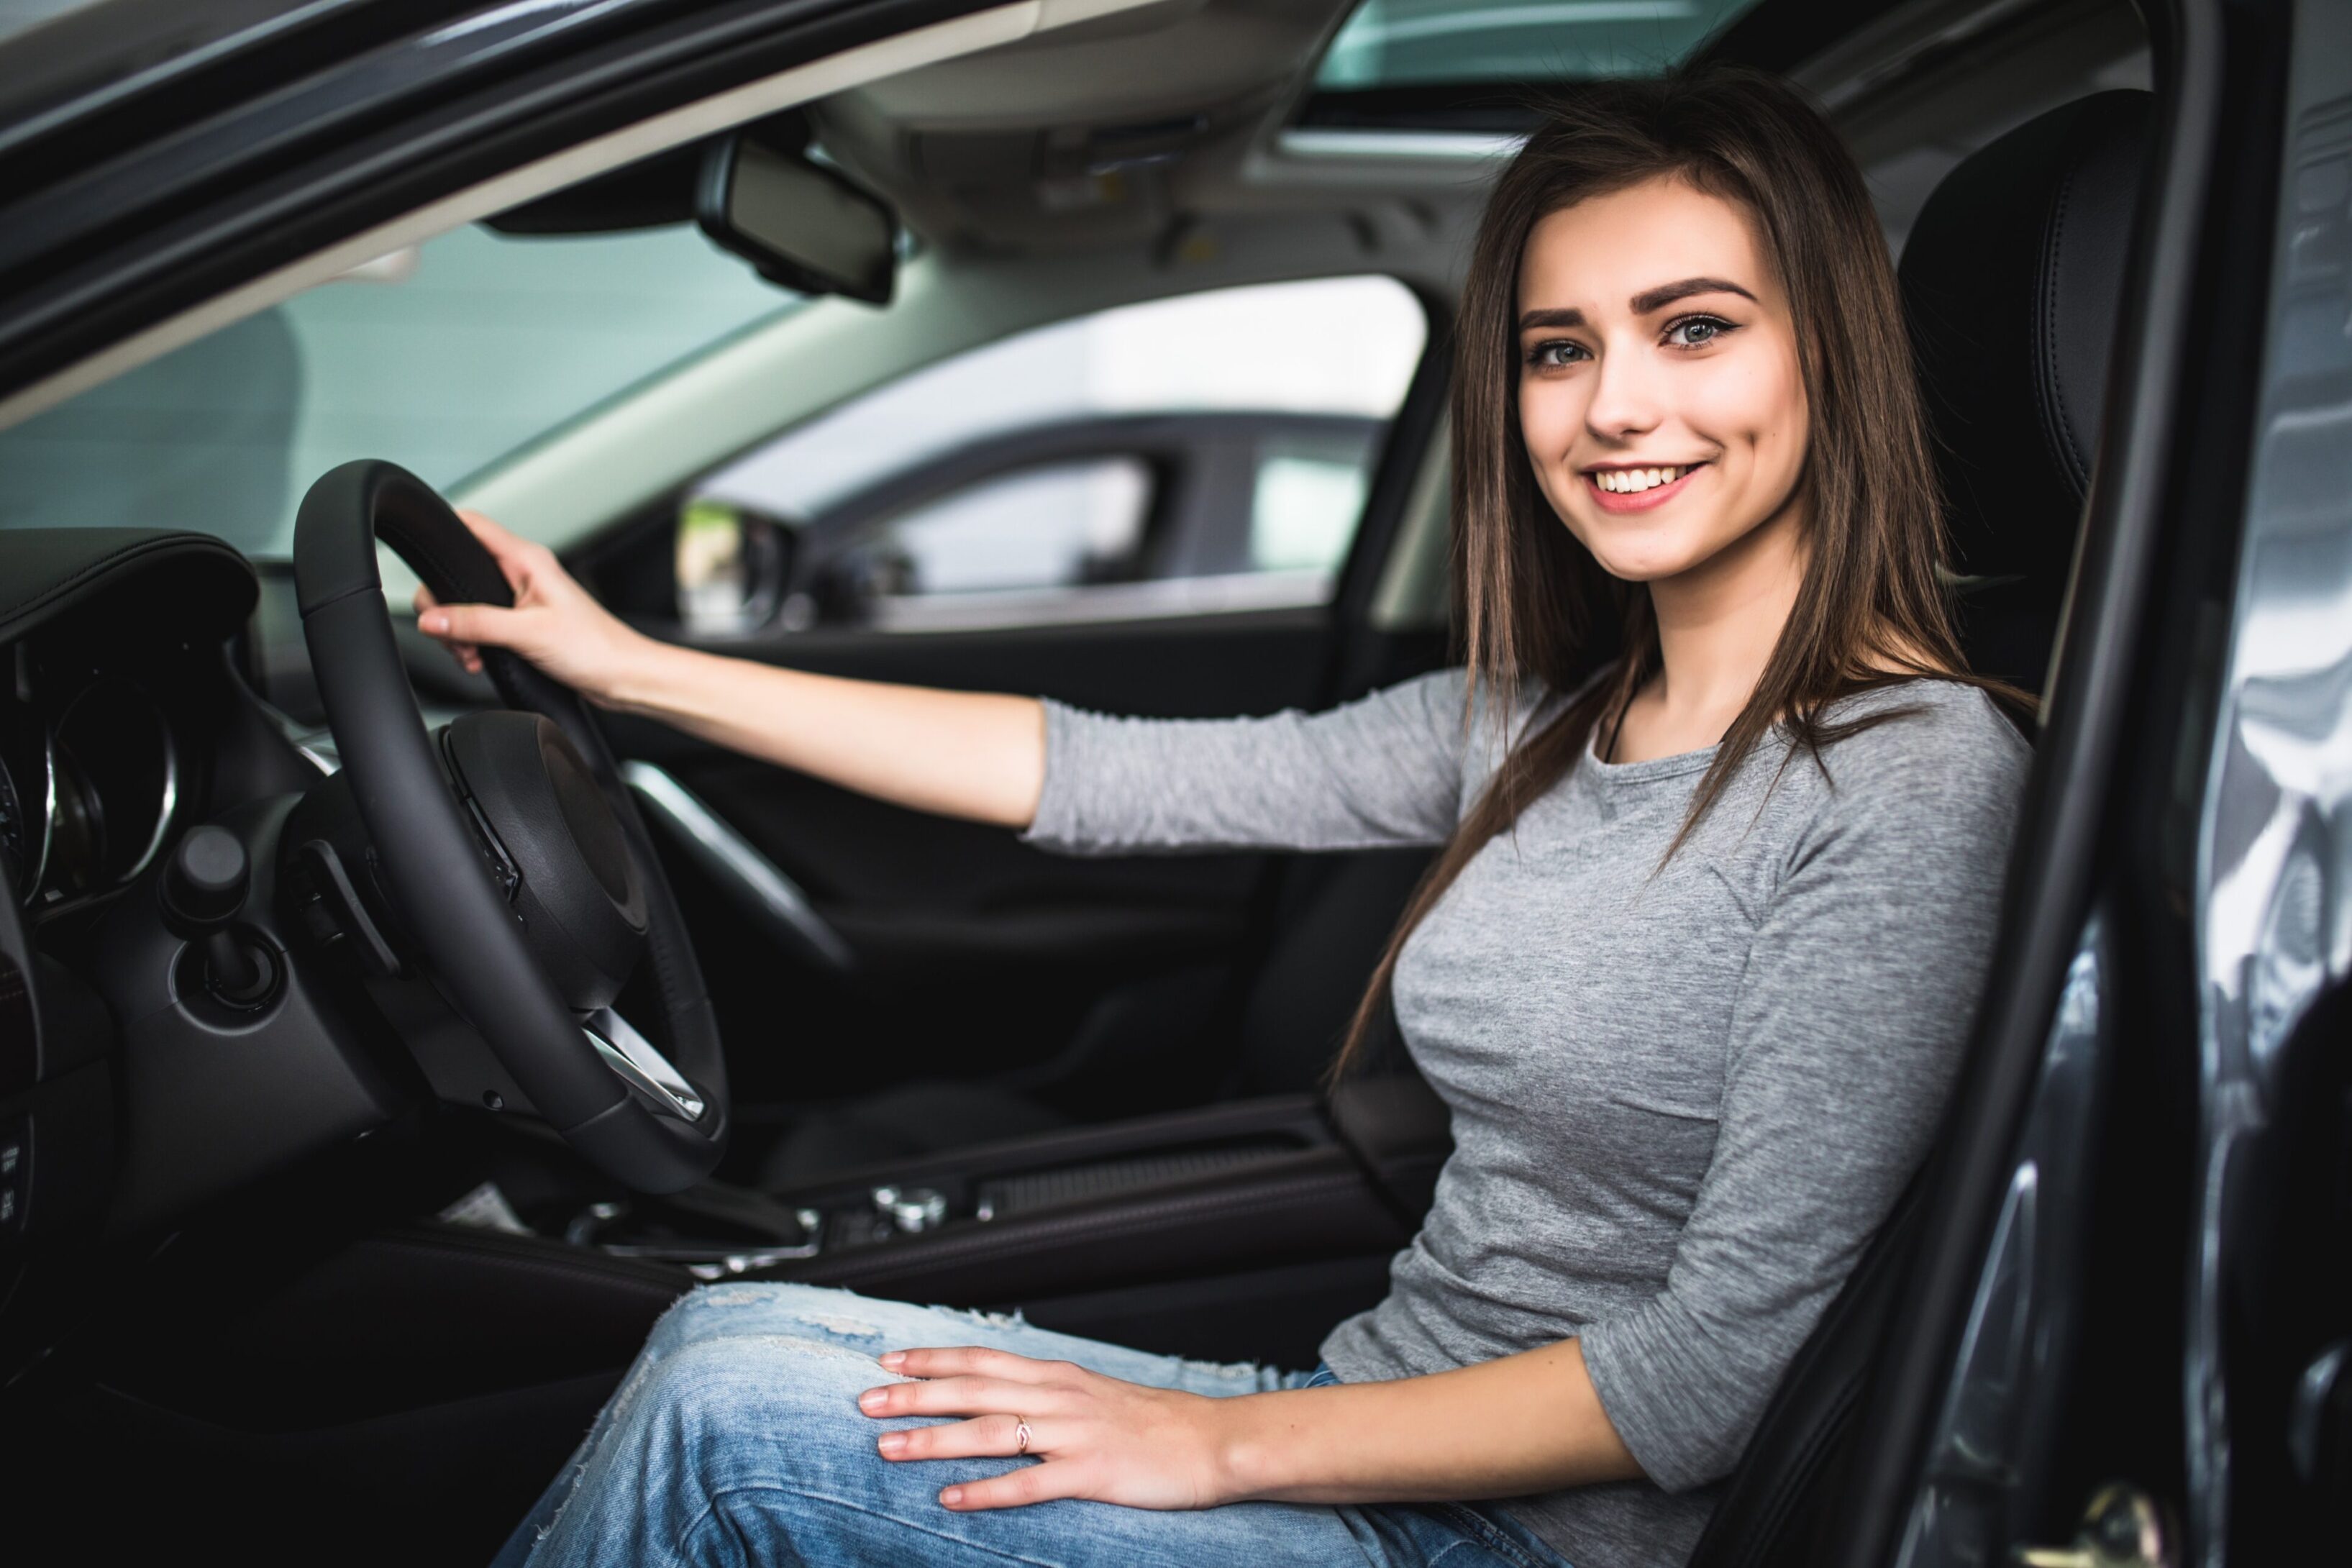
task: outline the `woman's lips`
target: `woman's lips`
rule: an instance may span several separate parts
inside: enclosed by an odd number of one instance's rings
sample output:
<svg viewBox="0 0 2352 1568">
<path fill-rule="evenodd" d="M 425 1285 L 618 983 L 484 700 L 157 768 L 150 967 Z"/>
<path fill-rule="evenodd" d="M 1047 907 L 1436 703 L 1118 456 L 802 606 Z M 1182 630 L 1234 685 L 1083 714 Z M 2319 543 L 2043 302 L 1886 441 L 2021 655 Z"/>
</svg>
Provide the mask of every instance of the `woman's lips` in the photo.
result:
<svg viewBox="0 0 2352 1568">
<path fill-rule="evenodd" d="M 1678 494 L 1708 465 L 1697 463 L 1675 479 L 1638 492 L 1623 493 L 1605 490 L 1600 488 L 1596 471 L 1587 470 L 1581 476 L 1589 495 L 1603 510 L 1613 513 L 1627 513 L 1654 509 Z"/>
</svg>

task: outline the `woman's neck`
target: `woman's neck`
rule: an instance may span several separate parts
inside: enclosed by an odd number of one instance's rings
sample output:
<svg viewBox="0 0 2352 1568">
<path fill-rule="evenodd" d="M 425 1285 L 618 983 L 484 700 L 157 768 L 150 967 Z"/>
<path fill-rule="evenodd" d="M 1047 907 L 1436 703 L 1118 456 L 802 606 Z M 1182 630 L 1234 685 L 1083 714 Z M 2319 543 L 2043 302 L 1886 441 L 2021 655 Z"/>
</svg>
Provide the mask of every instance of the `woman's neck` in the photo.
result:
<svg viewBox="0 0 2352 1568">
<path fill-rule="evenodd" d="M 1625 713 L 1610 760 L 1625 763 L 1699 750 L 1716 743 L 1746 706 L 1779 640 L 1803 580 L 1806 554 L 1801 510 L 1793 504 L 1691 571 L 1649 584 L 1663 666 L 1635 696 Z"/>
</svg>

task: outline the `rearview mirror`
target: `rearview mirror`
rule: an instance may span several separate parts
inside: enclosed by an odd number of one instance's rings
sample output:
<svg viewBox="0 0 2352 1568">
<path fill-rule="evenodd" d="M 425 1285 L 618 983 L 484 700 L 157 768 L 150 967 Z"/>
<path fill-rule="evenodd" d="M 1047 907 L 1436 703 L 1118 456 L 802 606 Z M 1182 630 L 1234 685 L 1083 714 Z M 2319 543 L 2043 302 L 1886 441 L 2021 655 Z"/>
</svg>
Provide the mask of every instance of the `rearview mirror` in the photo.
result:
<svg viewBox="0 0 2352 1568">
<path fill-rule="evenodd" d="M 814 163 L 800 152 L 774 146 L 748 129 L 721 139 L 706 156 L 697 194 L 696 221 L 711 241 L 751 262 L 764 279 L 811 294 L 835 293 L 877 304 L 888 303 L 893 292 L 898 224 L 889 205 L 834 170 Z"/>
</svg>

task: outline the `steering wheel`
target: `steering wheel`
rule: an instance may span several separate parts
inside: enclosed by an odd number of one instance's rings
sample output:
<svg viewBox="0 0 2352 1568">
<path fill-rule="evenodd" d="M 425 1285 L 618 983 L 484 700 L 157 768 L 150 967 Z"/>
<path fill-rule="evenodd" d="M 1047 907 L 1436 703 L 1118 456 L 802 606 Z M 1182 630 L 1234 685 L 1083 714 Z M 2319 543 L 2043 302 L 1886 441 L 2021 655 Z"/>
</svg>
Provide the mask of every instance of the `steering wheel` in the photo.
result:
<svg viewBox="0 0 2352 1568">
<path fill-rule="evenodd" d="M 576 693 L 510 653 L 484 648 L 484 666 L 509 710 L 465 715 L 436 738 L 426 731 L 398 649 L 376 563 L 379 539 L 409 563 L 440 601 L 511 605 L 512 594 L 494 559 L 430 486 L 392 463 L 364 459 L 337 467 L 312 485 L 298 510 L 293 568 L 310 659 L 359 816 L 373 845 L 383 888 L 444 993 L 478 1030 L 537 1111 L 590 1163 L 636 1192 L 674 1193 L 708 1175 L 725 1150 L 729 1094 L 717 1021 L 678 907 L 597 722 Z M 651 960 L 666 1055 L 611 1009 L 640 958 Z"/>
</svg>

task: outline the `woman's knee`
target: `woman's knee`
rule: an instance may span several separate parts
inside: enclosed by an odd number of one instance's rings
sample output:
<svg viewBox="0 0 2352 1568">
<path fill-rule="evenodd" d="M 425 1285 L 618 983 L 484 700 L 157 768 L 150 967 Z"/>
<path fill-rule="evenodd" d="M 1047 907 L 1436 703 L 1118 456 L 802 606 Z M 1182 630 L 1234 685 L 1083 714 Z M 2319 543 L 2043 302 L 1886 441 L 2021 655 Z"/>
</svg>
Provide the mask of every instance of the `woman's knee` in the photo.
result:
<svg viewBox="0 0 2352 1568">
<path fill-rule="evenodd" d="M 727 1336 L 688 1341 L 647 1363 L 625 1394 L 628 1408 L 616 1412 L 642 1461 L 660 1465 L 657 1456 L 669 1455 L 707 1492 L 736 1486 L 784 1484 L 852 1462 L 872 1467 L 878 1428 L 857 1410 L 856 1395 L 866 1388 L 897 1380 L 866 1356 L 823 1340 L 774 1335 Z"/>
<path fill-rule="evenodd" d="M 745 1284 L 701 1285 L 680 1297 L 660 1318 L 648 1341 L 649 1352 L 671 1354 L 689 1344 L 729 1337 L 773 1334 L 781 1325 L 802 1319 L 826 1298 L 846 1293 L 790 1284 Z"/>
<path fill-rule="evenodd" d="M 874 1357 L 887 1350 L 916 1344 L 947 1342 L 941 1336 L 953 1332 L 934 1310 L 908 1303 L 869 1299 L 841 1289 L 784 1283 L 739 1283 L 704 1286 L 692 1290 L 673 1305 L 656 1327 L 648 1347 L 650 1353 L 671 1353 L 685 1345 L 716 1339 L 787 1337 L 824 1341 Z"/>
</svg>

